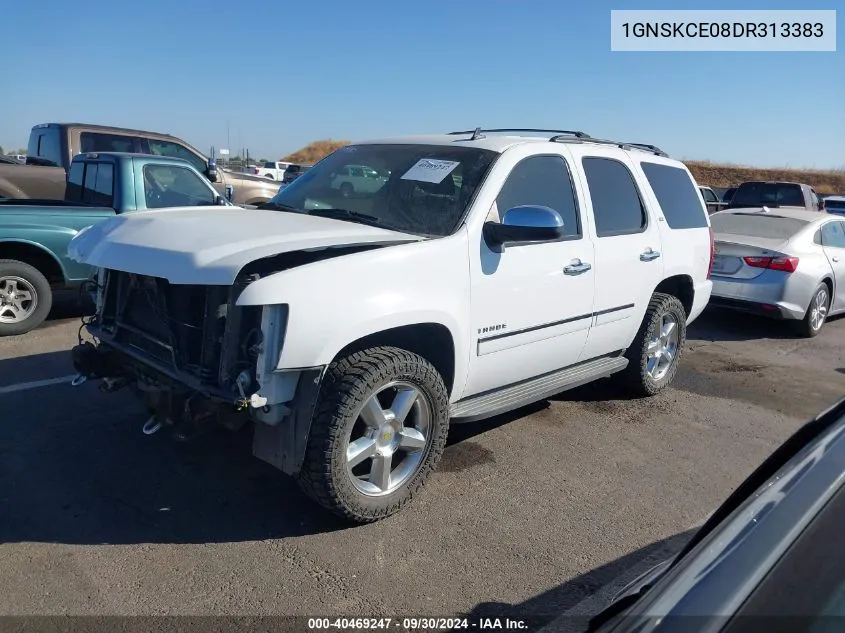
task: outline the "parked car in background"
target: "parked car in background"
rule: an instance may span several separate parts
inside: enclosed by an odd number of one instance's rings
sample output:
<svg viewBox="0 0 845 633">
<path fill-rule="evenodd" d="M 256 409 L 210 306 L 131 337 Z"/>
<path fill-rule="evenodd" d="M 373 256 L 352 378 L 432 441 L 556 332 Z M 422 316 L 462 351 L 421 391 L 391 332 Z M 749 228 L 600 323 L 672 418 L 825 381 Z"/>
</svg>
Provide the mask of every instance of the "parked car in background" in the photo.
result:
<svg viewBox="0 0 845 633">
<path fill-rule="evenodd" d="M 72 238 L 96 222 L 124 213 L 175 206 L 230 206 L 202 175 L 186 161 L 167 157 L 119 153 L 93 153 L 74 156 L 68 175 L 64 200 L 0 200 L 0 336 L 23 334 L 39 326 L 50 312 L 53 290 L 79 287 L 91 274 L 93 268 L 73 261 L 67 255 L 68 245 Z"/>
<path fill-rule="evenodd" d="M 289 184 L 292 182 L 306 171 L 310 169 L 311 165 L 290 164 L 286 169 L 284 173 L 283 180 L 283 184 Z"/>
<path fill-rule="evenodd" d="M 272 198 L 278 188 L 266 178 L 216 168 L 201 152 L 180 138 L 171 135 L 132 129 L 75 123 L 48 123 L 34 126 L 31 130 L 25 169 L 9 165 L 0 165 L 0 198 L 25 199 L 29 198 L 63 200 L 66 181 L 66 172 L 75 156 L 81 153 L 102 152 L 123 152 L 157 155 L 185 159 L 209 180 L 221 196 L 231 187 L 234 200 L 238 204 L 258 204 Z"/>
<path fill-rule="evenodd" d="M 488 418 L 612 374 L 623 391 L 649 397 L 670 386 L 678 370 L 687 326 L 699 316 L 710 298 L 711 233 L 704 203 L 686 166 L 654 147 L 596 139 L 580 132 L 550 131 L 546 137 L 479 131 L 371 141 L 337 149 L 259 210 L 221 209 L 206 223 L 195 209 L 174 210 L 151 217 L 126 217 L 96 225 L 70 242 L 69 256 L 99 269 L 98 282 L 106 287 L 88 330 L 99 344 L 83 343 L 72 351 L 75 366 L 83 377 L 113 378 L 111 384 L 144 385 L 137 393 L 154 412 L 147 429 L 166 428 L 184 439 L 220 423 L 232 430 L 253 423 L 253 454 L 294 477 L 314 500 L 348 520 L 361 523 L 382 519 L 399 511 L 420 492 L 442 456 L 450 424 Z M 378 190 L 345 197 L 330 184 L 346 167 L 363 165 L 390 175 Z"/>
<path fill-rule="evenodd" d="M 724 191 L 721 198 L 724 203 L 729 203 L 732 199 L 737 189 L 736 187 L 730 187 Z"/>
<path fill-rule="evenodd" d="M 0 164 L 20 165 L 25 163 L 14 156 L 10 155 L 0 155 Z"/>
<path fill-rule="evenodd" d="M 752 208 L 775 208 L 788 207 L 813 211 L 819 211 L 823 209 L 823 203 L 813 188 L 806 184 L 787 182 L 778 182 L 748 181 L 739 185 L 725 209 Z"/>
<path fill-rule="evenodd" d="M 828 213 L 840 215 L 845 215 L 845 196 L 833 196 L 832 195 L 824 197 L 824 203 L 825 209 Z"/>
<path fill-rule="evenodd" d="M 342 195 L 346 196 L 351 195 L 357 192 L 372 193 L 378 190 L 384 185 L 388 178 L 388 174 L 380 172 L 370 167 L 363 165 L 347 165 L 338 170 L 331 182 L 331 188 L 339 191 Z"/>
<path fill-rule="evenodd" d="M 705 202 L 708 212 L 708 213 L 712 213 L 721 209 L 726 204 L 721 201 L 711 187 L 699 186 L 699 190 Z"/>
<path fill-rule="evenodd" d="M 845 311 L 845 220 L 832 214 L 796 209 L 779 208 L 768 210 L 746 209 L 725 210 L 711 215 L 711 225 L 715 238 L 715 254 L 712 271 L 713 288 L 710 305 L 791 321 L 802 335 L 812 337 L 817 335 L 828 317 Z"/>
<path fill-rule="evenodd" d="M 675 556 L 656 565 L 617 593 L 608 607 L 591 619 L 586 633 L 833 633 L 842 630 L 842 619 L 845 612 L 845 548 L 841 543 L 842 526 L 845 522 L 845 402 L 844 398 L 798 429 L 742 482 Z"/>
<path fill-rule="evenodd" d="M 274 161 L 272 162 L 266 162 L 260 167 L 255 167 L 253 172 L 255 175 L 268 178 L 272 180 L 281 181 L 283 180 L 285 170 L 293 163 L 280 161 Z"/>
</svg>

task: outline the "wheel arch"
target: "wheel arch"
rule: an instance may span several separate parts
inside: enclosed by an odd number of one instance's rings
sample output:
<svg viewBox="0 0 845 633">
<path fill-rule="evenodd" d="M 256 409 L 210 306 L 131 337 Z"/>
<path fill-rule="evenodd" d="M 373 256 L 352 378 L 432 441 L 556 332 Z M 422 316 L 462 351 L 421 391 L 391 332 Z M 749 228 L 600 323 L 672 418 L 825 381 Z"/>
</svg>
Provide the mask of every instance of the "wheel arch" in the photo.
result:
<svg viewBox="0 0 845 633">
<path fill-rule="evenodd" d="M 689 315 L 693 306 L 695 293 L 693 280 L 691 276 L 686 274 L 678 274 L 666 278 L 657 285 L 653 292 L 669 294 L 675 296 L 682 304 L 687 315 Z"/>
<path fill-rule="evenodd" d="M 11 239 L 0 242 L 0 259 L 13 259 L 33 266 L 43 274 L 52 285 L 64 284 L 67 277 L 63 266 L 53 253 L 38 244 L 22 240 Z"/>
<path fill-rule="evenodd" d="M 425 322 L 393 327 L 365 335 L 347 344 L 335 354 L 333 361 L 355 352 L 374 347 L 396 347 L 417 354 L 430 362 L 442 377 L 449 394 L 452 394 L 455 384 L 456 359 L 454 338 L 449 328 L 439 322 Z"/>
</svg>

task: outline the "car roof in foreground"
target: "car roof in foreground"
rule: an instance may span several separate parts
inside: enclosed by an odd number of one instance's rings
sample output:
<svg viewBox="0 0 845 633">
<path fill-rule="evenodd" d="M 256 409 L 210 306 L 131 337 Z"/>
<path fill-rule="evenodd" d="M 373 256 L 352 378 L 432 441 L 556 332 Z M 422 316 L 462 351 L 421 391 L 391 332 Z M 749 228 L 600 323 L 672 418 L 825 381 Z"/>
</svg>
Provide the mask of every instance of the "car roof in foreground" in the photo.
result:
<svg viewBox="0 0 845 633">
<path fill-rule="evenodd" d="M 513 146 L 528 143 L 536 143 L 547 142 L 552 134 L 541 136 L 529 136 L 489 134 L 475 140 L 471 140 L 471 134 L 464 135 L 446 134 L 433 134 L 429 135 L 417 135 L 399 136 L 362 140 L 353 144 L 358 145 L 381 144 L 402 144 L 452 146 L 483 149 L 500 153 Z"/>
<path fill-rule="evenodd" d="M 638 617 L 650 618 L 660 614 L 671 616 L 697 614 L 730 614 L 735 612 L 832 498 L 841 492 L 845 478 L 845 397 L 805 424 L 774 451 L 726 500 L 705 522 L 699 531 L 677 556 L 666 570 L 631 608 L 626 617 L 608 628 L 621 631 L 638 630 Z M 705 630 L 713 624 L 712 619 L 667 617 L 650 630 L 695 632 Z M 594 620 L 594 626 L 620 612 L 610 608 Z"/>
</svg>

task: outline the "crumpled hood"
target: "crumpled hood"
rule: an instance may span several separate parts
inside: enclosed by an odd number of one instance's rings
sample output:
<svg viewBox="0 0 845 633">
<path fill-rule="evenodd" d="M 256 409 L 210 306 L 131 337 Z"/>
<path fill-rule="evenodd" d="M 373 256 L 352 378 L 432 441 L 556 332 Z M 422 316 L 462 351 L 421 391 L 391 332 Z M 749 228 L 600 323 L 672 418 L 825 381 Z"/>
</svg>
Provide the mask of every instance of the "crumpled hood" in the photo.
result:
<svg viewBox="0 0 845 633">
<path fill-rule="evenodd" d="M 79 233 L 69 244 L 68 256 L 75 261 L 94 266 L 164 278 L 175 284 L 230 285 L 244 266 L 258 259 L 292 251 L 378 243 L 395 243 L 421 240 L 419 236 L 332 219 L 279 211 L 216 206 L 167 209 L 129 213 L 98 223 Z"/>
</svg>

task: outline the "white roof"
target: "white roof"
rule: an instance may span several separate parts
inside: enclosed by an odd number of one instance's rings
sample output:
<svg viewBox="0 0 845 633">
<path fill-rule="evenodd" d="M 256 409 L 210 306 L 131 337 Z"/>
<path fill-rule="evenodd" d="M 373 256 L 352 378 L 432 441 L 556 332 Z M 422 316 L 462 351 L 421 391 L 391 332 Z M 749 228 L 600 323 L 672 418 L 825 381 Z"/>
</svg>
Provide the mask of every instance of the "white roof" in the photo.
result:
<svg viewBox="0 0 845 633">
<path fill-rule="evenodd" d="M 483 133 L 484 137 L 473 141 L 469 140 L 472 134 L 461 135 L 443 134 L 421 135 L 397 136 L 359 141 L 353 144 L 421 144 L 471 147 L 489 150 L 501 153 L 513 146 L 525 143 L 536 143 L 547 142 L 553 134 L 552 132 L 539 136 L 506 135 L 495 133 Z"/>
</svg>

